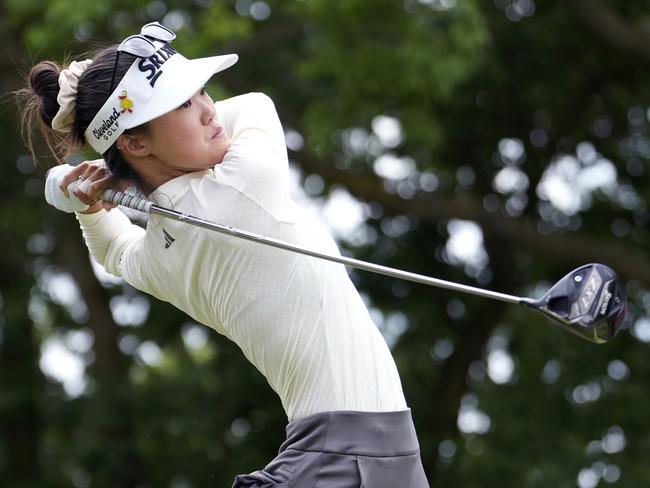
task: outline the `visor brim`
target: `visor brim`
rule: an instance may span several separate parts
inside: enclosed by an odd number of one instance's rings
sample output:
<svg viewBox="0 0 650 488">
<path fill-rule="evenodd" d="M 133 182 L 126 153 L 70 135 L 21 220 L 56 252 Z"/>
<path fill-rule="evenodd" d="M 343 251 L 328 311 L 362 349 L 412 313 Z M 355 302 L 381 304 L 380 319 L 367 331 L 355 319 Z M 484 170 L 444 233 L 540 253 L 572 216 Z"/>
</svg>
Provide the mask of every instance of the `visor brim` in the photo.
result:
<svg viewBox="0 0 650 488">
<path fill-rule="evenodd" d="M 130 120 L 126 128 L 136 127 L 163 115 L 179 107 L 188 100 L 204 86 L 213 75 L 230 67 L 236 63 L 238 59 L 237 54 L 229 54 L 204 58 L 190 59 L 184 58 L 174 65 L 173 69 L 158 79 L 159 86 L 155 86 L 155 94 L 139 112 L 136 117 Z"/>
</svg>

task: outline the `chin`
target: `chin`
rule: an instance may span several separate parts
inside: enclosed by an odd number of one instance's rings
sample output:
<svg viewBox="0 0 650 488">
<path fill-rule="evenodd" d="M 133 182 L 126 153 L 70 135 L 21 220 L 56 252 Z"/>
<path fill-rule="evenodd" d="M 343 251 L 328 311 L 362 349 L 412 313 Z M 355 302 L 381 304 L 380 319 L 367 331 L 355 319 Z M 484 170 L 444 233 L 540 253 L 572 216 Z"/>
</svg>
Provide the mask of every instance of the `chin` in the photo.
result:
<svg viewBox="0 0 650 488">
<path fill-rule="evenodd" d="M 212 164 L 212 166 L 217 165 L 222 163 L 226 155 L 226 151 L 218 153 L 214 159 L 214 161 Z"/>
</svg>

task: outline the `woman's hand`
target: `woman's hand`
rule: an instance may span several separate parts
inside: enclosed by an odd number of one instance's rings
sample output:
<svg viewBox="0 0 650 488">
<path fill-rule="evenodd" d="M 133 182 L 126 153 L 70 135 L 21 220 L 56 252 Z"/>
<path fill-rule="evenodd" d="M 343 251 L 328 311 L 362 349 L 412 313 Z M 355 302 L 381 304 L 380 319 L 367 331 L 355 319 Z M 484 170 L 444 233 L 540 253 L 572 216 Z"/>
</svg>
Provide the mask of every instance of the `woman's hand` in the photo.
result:
<svg viewBox="0 0 650 488">
<path fill-rule="evenodd" d="M 104 208 L 109 211 L 116 206 L 108 202 L 104 202 L 100 200 L 101 193 L 105 190 L 111 188 L 121 189 L 123 185 L 121 181 L 112 174 L 102 159 L 85 161 L 76 166 L 66 175 L 62 179 L 59 184 L 59 189 L 69 198 L 68 186 L 77 179 L 81 182 L 73 192 L 76 197 L 82 202 L 90 206 L 89 208 L 81 213 L 94 213 Z"/>
</svg>

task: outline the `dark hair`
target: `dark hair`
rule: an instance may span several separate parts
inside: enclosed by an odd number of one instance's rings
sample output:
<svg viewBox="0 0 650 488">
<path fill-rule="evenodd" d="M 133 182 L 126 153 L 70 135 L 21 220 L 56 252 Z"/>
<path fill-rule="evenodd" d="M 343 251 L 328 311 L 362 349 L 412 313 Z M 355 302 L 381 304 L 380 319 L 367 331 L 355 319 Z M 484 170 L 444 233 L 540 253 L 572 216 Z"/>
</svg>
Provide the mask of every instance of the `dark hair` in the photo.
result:
<svg viewBox="0 0 650 488">
<path fill-rule="evenodd" d="M 79 77 L 73 127 L 69 133 L 52 130 L 52 121 L 60 108 L 57 99 L 59 91 L 58 78 L 63 68 L 53 61 L 43 61 L 32 67 L 27 77 L 27 87 L 16 92 L 21 116 L 23 138 L 28 149 L 36 162 L 36 146 L 32 137 L 34 129 L 38 127 L 51 153 L 59 163 L 68 158 L 72 152 L 80 150 L 85 142 L 84 132 L 110 95 L 110 86 L 117 53 L 117 46 L 112 46 L 95 53 L 92 64 Z M 111 172 L 119 178 L 131 181 L 144 191 L 145 184 L 119 151 L 114 143 L 102 156 Z M 134 56 L 121 51 L 115 71 L 114 85 L 118 84 L 135 60 Z M 127 130 L 124 134 L 135 134 L 147 132 L 147 123 Z"/>
</svg>

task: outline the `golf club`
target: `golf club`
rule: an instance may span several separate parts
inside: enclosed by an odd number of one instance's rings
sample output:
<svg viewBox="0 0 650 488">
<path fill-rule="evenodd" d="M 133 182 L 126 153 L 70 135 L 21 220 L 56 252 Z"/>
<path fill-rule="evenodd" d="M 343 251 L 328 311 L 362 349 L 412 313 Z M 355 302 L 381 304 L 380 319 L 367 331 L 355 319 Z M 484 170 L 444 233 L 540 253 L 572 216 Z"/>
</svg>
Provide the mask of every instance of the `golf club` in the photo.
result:
<svg viewBox="0 0 650 488">
<path fill-rule="evenodd" d="M 584 265 L 572 271 L 555 284 L 539 299 L 524 298 L 492 291 L 413 273 L 363 261 L 348 257 L 330 255 L 317 252 L 286 242 L 206 220 L 162 207 L 139 197 L 110 189 L 103 192 L 101 196 L 102 200 L 153 215 L 157 215 L 235 237 L 294 252 L 342 264 L 354 268 L 414 282 L 525 306 L 543 313 L 565 329 L 591 342 L 602 343 L 612 338 L 621 327 L 625 315 L 627 302 L 622 283 L 613 270 L 605 265 L 596 263 Z"/>
</svg>

